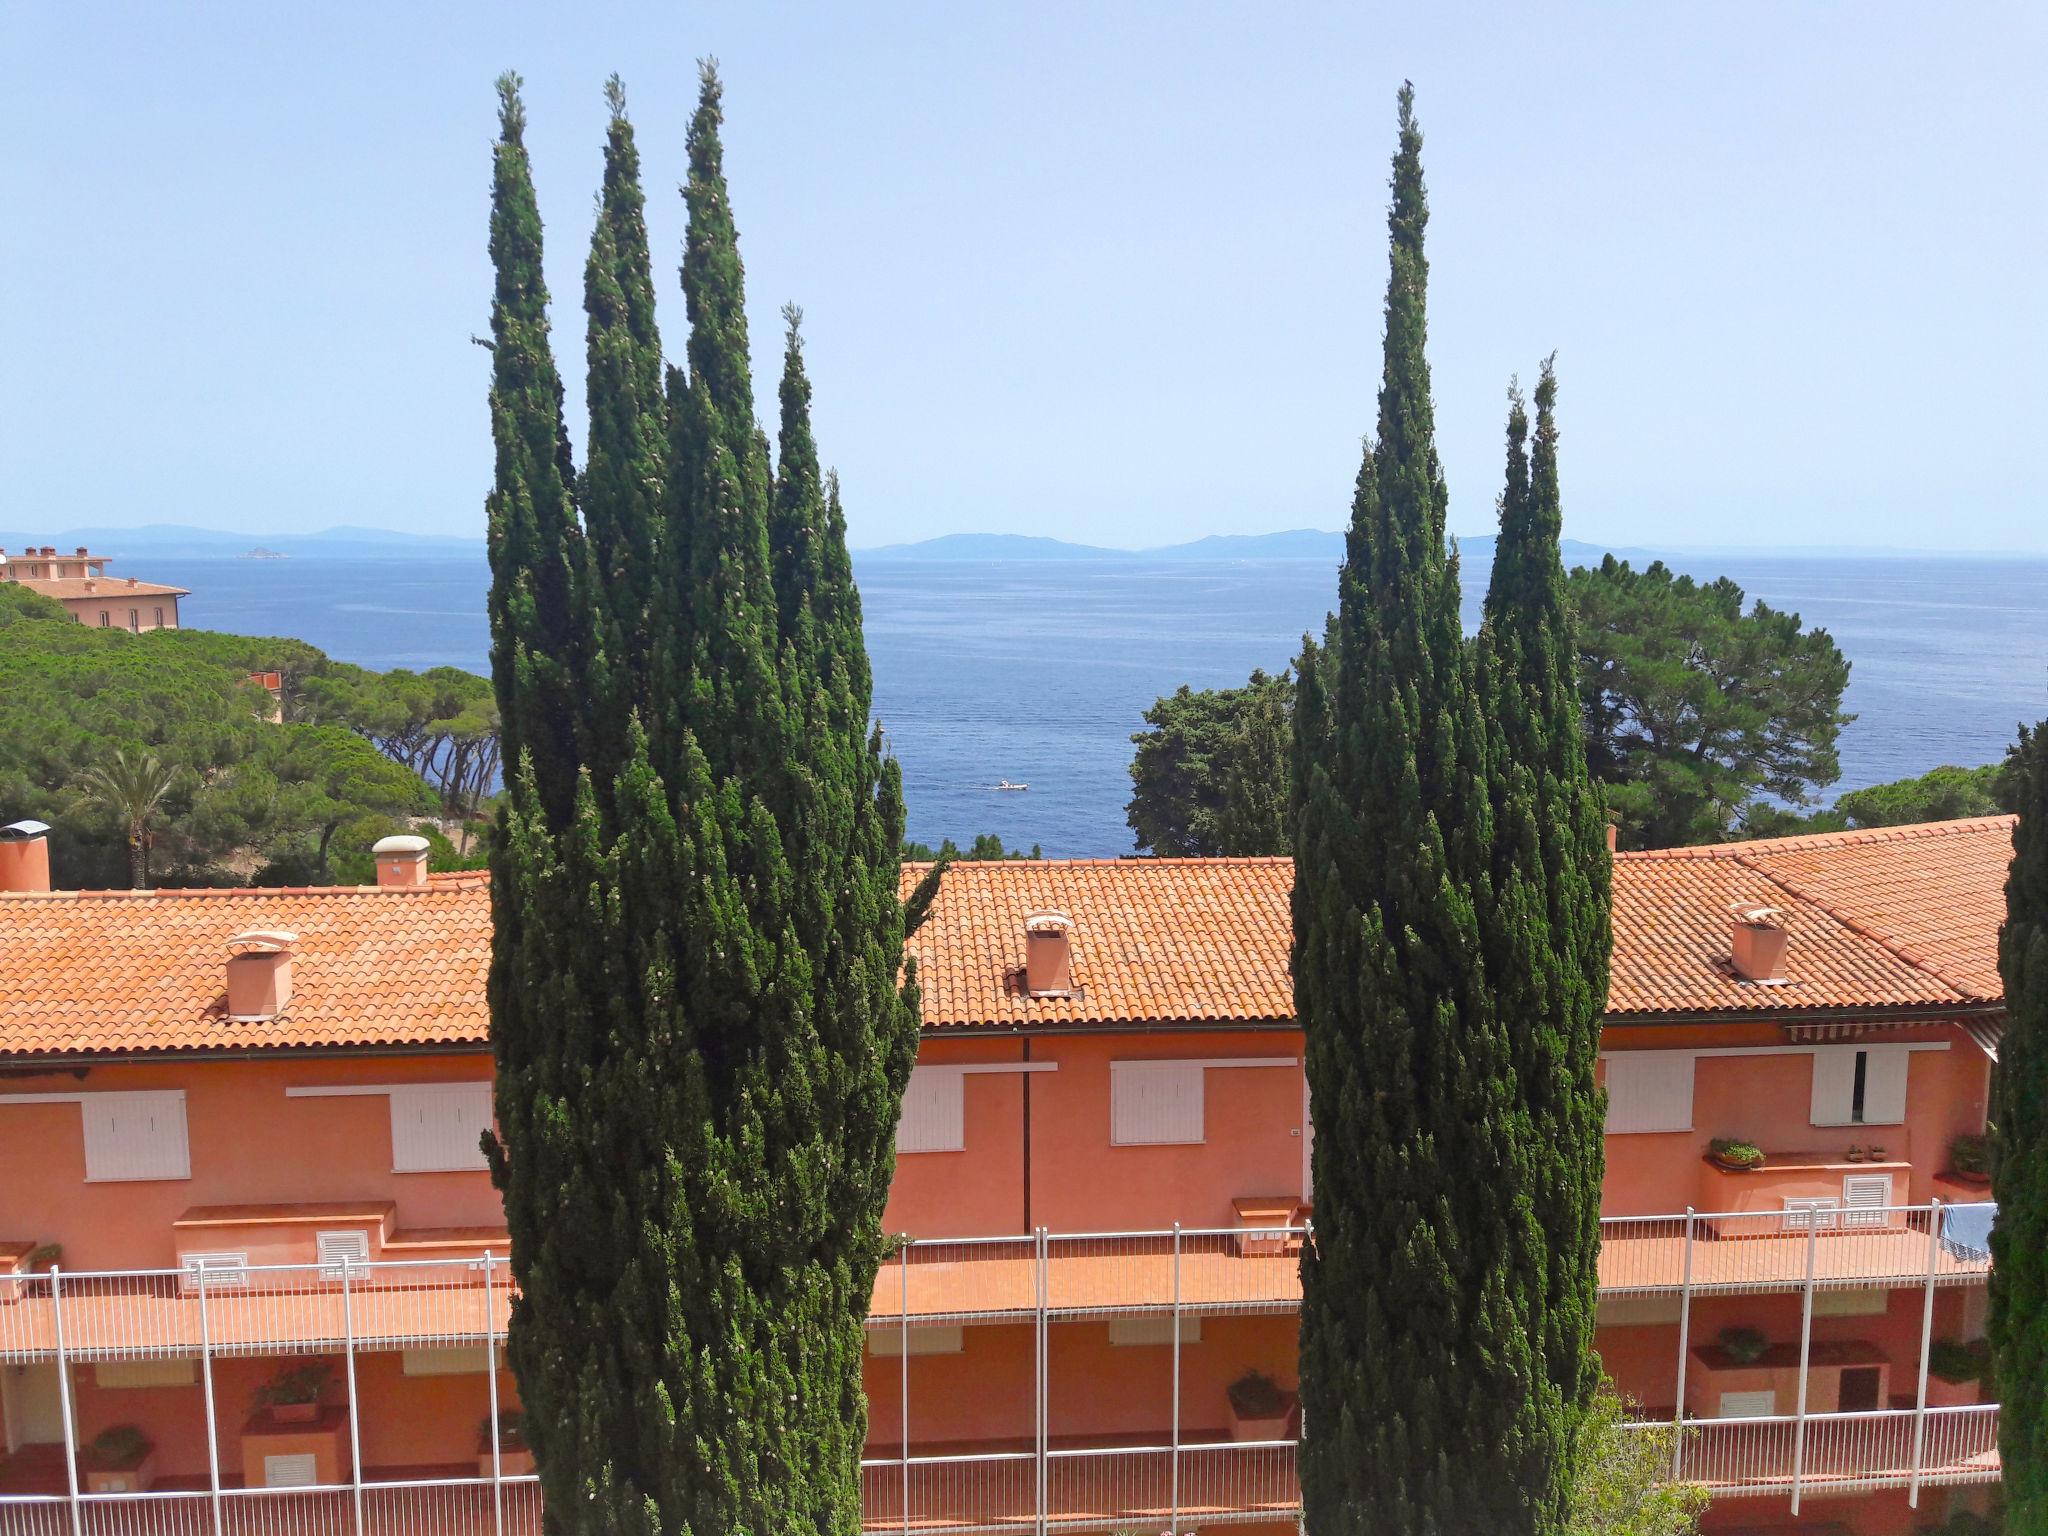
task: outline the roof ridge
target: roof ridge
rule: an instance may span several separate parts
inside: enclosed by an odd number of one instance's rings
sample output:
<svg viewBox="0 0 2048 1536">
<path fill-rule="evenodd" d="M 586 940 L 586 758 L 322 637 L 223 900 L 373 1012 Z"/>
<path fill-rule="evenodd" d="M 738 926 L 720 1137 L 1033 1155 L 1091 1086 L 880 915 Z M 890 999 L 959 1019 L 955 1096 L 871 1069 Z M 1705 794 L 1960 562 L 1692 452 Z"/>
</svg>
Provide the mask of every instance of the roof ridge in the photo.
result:
<svg viewBox="0 0 2048 1536">
<path fill-rule="evenodd" d="M 1845 928 L 1930 976 L 1954 993 L 1958 1001 L 1989 1001 L 1986 997 L 1896 937 L 1879 931 L 1823 897 L 1815 895 L 1793 877 L 1765 865 L 1748 856 L 1738 855 L 1734 860 L 1801 901 L 1817 909 Z"/>
<path fill-rule="evenodd" d="M 1219 866 L 1293 866 L 1292 855 L 1246 856 L 1170 856 L 1128 855 L 1104 857 L 980 859 L 954 858 L 949 867 L 994 867 L 1030 870 L 1079 867 L 1162 868 L 1193 866 L 1208 868 Z M 930 869 L 936 860 L 903 860 L 905 869 Z"/>
<path fill-rule="evenodd" d="M 1616 854 L 1617 859 L 1636 861 L 1727 858 L 1741 859 L 1756 853 L 1792 852 L 1951 836 L 2010 827 L 2017 817 L 2003 813 L 1976 817 L 1834 831 L 1793 834 L 1780 837 L 1660 849 L 1633 850 Z"/>
<path fill-rule="evenodd" d="M 217 887 L 83 888 L 42 891 L 0 891 L 0 901 L 141 901 L 145 900 L 291 898 L 361 896 L 418 896 L 485 889 L 487 877 L 483 871 L 474 871 L 475 879 L 435 881 L 413 886 L 345 885 L 322 886 L 258 887 L 223 886 Z"/>
</svg>

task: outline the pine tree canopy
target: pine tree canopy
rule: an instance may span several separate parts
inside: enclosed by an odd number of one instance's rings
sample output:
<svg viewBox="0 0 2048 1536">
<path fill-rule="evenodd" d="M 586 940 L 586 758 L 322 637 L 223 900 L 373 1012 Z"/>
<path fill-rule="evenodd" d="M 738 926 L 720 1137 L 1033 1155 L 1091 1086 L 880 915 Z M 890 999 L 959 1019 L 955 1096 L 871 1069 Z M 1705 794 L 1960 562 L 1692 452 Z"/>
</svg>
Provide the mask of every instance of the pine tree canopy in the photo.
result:
<svg viewBox="0 0 2048 1536">
<path fill-rule="evenodd" d="M 2048 1532 L 2048 1405 L 2041 1386 L 2048 1378 L 2048 721 L 2022 733 L 2008 761 L 2006 787 L 2018 806 L 2014 851 L 2006 888 L 2007 916 L 1999 937 L 1999 967 L 2006 997 L 2007 1027 L 1992 1081 L 1993 1190 L 1998 1216 L 1992 1231 L 1989 1329 L 2000 1408 L 1999 1435 L 2007 1530 L 2027 1536 Z"/>
<path fill-rule="evenodd" d="M 489 1149 L 508 1213 L 519 1292 L 509 1342 L 552 1525 L 587 1533 L 858 1532 L 863 1321 L 882 1247 L 878 1224 L 893 1168 L 893 1127 L 917 1044 L 914 981 L 902 985 L 901 780 L 869 718 L 869 678 L 836 484 L 820 474 L 794 320 L 785 352 L 779 473 L 754 414 L 741 264 L 722 164 L 720 83 L 708 64 L 687 145 L 686 367 L 662 364 L 634 138 L 614 79 L 603 191 L 586 274 L 591 433 L 584 476 L 569 474 L 539 266 L 541 245 L 515 78 L 503 83 L 492 242 L 499 269 L 492 398 L 498 469 L 490 509 L 495 673 L 508 743 L 508 804 L 494 854 L 491 1001 L 501 1143 Z"/>
</svg>

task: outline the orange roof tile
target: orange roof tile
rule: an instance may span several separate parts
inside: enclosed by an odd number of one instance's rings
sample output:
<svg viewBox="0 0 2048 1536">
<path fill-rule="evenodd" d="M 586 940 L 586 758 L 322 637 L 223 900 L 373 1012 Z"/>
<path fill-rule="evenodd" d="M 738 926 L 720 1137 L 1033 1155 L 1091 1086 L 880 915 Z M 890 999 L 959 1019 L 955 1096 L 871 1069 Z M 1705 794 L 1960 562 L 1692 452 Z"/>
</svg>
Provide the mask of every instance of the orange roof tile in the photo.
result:
<svg viewBox="0 0 2048 1536">
<path fill-rule="evenodd" d="M 427 887 L 0 894 L 0 1056 L 318 1047 L 481 1046 L 487 1038 L 488 878 L 478 872 L 432 877 Z M 1995 1006 L 2001 999 L 1995 960 L 2012 821 L 1998 818 L 1624 855 L 1615 862 L 1615 958 L 1608 1015 L 1611 1019 L 1734 1012 L 1786 1017 L 1827 1010 L 1928 1011 Z M 908 950 L 917 961 L 927 1029 L 1168 1024 L 1286 1024 L 1292 1017 L 1289 951 L 1291 864 L 1284 858 L 958 862 Z M 224 1017 L 227 939 L 255 927 L 298 933 L 292 1001 L 276 1021 L 237 1025 Z M 1728 965 L 1730 902 L 1761 901 L 1780 909 L 1790 935 L 1783 986 L 1738 979 Z M 1030 999 L 1022 988 L 1024 918 L 1050 908 L 1072 918 L 1074 997 Z M 905 868 L 906 891 L 926 866 Z"/>
<path fill-rule="evenodd" d="M 113 601 L 120 598 L 166 595 L 189 596 L 189 590 L 181 587 L 137 580 L 132 585 L 128 578 L 103 577 L 96 578 L 65 577 L 61 578 L 13 578 L 17 583 L 40 594 L 59 601 L 88 599 Z"/>
</svg>

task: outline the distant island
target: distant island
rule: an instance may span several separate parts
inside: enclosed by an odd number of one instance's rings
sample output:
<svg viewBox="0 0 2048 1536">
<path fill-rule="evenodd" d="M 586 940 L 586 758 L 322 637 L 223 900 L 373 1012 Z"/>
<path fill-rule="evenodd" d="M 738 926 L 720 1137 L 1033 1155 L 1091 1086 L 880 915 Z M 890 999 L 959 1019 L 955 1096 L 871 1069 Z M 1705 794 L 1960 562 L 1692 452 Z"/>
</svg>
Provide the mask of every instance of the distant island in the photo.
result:
<svg viewBox="0 0 2048 1536">
<path fill-rule="evenodd" d="M 1099 561 L 1161 563 L 1215 561 L 1314 560 L 1337 565 L 1345 556 L 1345 535 L 1339 531 L 1296 529 L 1256 535 L 1213 535 L 1183 543 L 1133 550 L 1073 543 L 1047 537 L 1010 534 L 951 534 L 922 541 L 855 550 L 855 558 L 866 561 L 938 562 Z M 1564 539 L 1563 554 L 1567 564 L 1595 564 L 1611 551 L 1605 546 Z M 1457 541 L 1466 559 L 1485 565 L 1492 561 L 1495 535 L 1481 535 Z M 1611 552 L 1629 559 L 1656 558 L 1641 550 L 1616 549 Z"/>
<path fill-rule="evenodd" d="M 259 547 L 246 552 L 239 558 L 265 560 L 278 560 L 290 558 L 281 552 L 265 548 Z"/>
</svg>

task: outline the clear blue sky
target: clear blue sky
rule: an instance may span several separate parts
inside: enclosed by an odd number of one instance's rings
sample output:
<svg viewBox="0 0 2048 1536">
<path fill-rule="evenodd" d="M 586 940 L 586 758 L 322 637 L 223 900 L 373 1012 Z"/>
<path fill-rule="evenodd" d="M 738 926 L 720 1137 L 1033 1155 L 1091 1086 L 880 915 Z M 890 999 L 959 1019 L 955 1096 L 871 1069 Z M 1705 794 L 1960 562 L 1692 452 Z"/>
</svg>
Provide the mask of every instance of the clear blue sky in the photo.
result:
<svg viewBox="0 0 2048 1536">
<path fill-rule="evenodd" d="M 804 304 L 823 450 L 843 472 L 857 546 L 963 530 L 1027 531 L 1132 547 L 1218 532 L 1341 524 L 1377 377 L 1386 167 L 1399 80 L 1416 81 L 1433 209 L 1432 362 L 1454 530 L 1490 525 L 1507 378 L 1560 351 L 1568 533 L 1628 544 L 1843 544 L 2048 549 L 2041 443 L 2048 416 L 2048 8 L 1922 4 L 1532 7 L 976 4 L 172 5 L 0 0 L 0 438 L 6 460 L 0 527 L 179 522 L 261 531 L 353 524 L 478 533 L 490 462 L 485 412 L 486 224 L 494 74 L 525 74 L 561 356 L 580 436 L 581 270 L 603 137 L 605 74 L 623 73 L 647 166 L 669 351 L 680 351 L 678 182 L 699 54 L 719 56 L 727 83 L 727 149 L 764 387 L 772 392 L 780 304 Z"/>
</svg>

